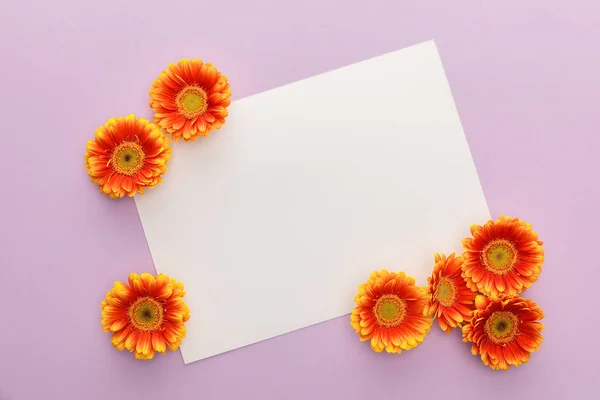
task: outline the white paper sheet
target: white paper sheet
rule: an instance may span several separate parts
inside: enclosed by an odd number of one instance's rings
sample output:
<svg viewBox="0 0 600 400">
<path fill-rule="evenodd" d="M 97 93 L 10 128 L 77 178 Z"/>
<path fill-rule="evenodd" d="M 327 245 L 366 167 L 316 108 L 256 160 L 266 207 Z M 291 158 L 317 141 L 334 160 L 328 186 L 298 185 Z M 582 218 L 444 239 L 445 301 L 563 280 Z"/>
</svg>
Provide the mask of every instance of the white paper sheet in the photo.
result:
<svg viewBox="0 0 600 400">
<path fill-rule="evenodd" d="M 469 234 L 469 226 L 491 218 L 434 41 L 430 41 L 236 101 L 231 106 L 227 124 L 209 137 L 191 143 L 175 142 L 173 156 L 163 184 L 135 198 L 156 269 L 184 282 L 192 315 L 181 349 L 185 364 L 350 313 L 356 291 L 374 269 L 403 270 L 423 285 L 433 266 L 433 252 L 461 251 L 461 239 Z"/>
</svg>

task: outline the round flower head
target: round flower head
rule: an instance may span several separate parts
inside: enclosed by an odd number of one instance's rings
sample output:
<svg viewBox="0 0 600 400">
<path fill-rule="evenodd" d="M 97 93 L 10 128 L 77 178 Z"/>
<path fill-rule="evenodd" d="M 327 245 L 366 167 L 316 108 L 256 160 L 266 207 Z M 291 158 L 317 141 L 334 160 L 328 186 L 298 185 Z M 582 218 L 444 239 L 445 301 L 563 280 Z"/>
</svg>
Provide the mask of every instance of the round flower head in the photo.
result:
<svg viewBox="0 0 600 400">
<path fill-rule="evenodd" d="M 134 115 L 130 115 L 125 118 L 120 117 L 108 120 L 105 124 L 96 130 L 94 139 L 87 142 L 84 165 L 92 182 L 98 185 L 101 193 L 106 194 L 113 198 L 119 198 L 125 196 L 133 196 L 137 193 L 143 193 L 146 188 L 151 188 L 162 182 L 162 175 L 166 172 L 171 153 L 169 141 L 157 126 L 144 119 L 136 119 Z"/>
<path fill-rule="evenodd" d="M 177 64 L 171 63 L 153 83 L 149 92 L 150 98 L 150 106 L 155 113 L 154 122 L 171 134 L 173 140 L 177 141 L 182 138 L 186 141 L 192 141 L 200 137 L 209 135 L 211 131 L 218 129 L 223 125 L 228 114 L 227 108 L 230 104 L 231 92 L 227 77 L 223 75 L 210 63 L 204 63 L 198 59 L 182 59 Z"/>
<path fill-rule="evenodd" d="M 424 315 L 436 317 L 440 328 L 449 334 L 453 328 L 461 326 L 464 321 L 470 320 L 475 298 L 477 294 L 467 287 L 465 282 L 461 275 L 463 261 L 462 257 L 455 257 L 454 253 L 447 257 L 444 255 L 435 254 L 435 264 L 432 276 L 428 278 L 428 290 L 429 298 L 424 310 Z"/>
<path fill-rule="evenodd" d="M 106 294 L 106 299 L 101 302 L 102 314 L 102 323 L 104 331 L 112 333 L 112 343 L 117 349 L 122 350 L 126 349 L 134 354 L 137 359 L 152 359 L 156 352 L 165 353 L 167 348 L 173 351 L 177 350 L 186 334 L 186 328 L 184 324 L 190 317 L 189 307 L 182 301 L 185 294 L 182 284 L 163 274 L 156 276 L 145 273 L 140 275 L 133 273 L 129 277 L 128 283 L 115 282 L 113 289 Z"/>
<path fill-rule="evenodd" d="M 475 225 L 471 227 L 472 238 L 463 239 L 464 254 L 463 275 L 468 287 L 487 295 L 496 295 L 500 293 L 505 293 L 511 295 L 520 293 L 529 287 L 537 280 L 541 272 L 541 267 L 544 259 L 543 242 L 538 240 L 538 236 L 527 223 L 516 218 L 512 218 L 502 216 L 496 221 L 489 221 L 483 226 Z"/>
<path fill-rule="evenodd" d="M 351 313 L 351 325 L 356 331 L 362 341 L 369 340 L 373 350 L 377 352 L 399 353 L 403 350 L 409 350 L 422 343 L 432 324 L 432 318 L 422 315 L 428 297 L 424 287 L 415 286 L 415 279 L 407 276 L 402 272 L 392 273 L 383 270 L 371 274 L 370 279 L 359 287 L 359 291 L 355 298 L 356 307 Z"/>
<path fill-rule="evenodd" d="M 472 343 L 472 354 L 481 356 L 483 363 L 493 369 L 505 370 L 512 366 L 518 366 L 529 361 L 531 353 L 539 349 L 543 339 L 541 333 L 545 327 L 539 320 L 543 319 L 544 314 L 540 307 L 532 301 L 518 296 L 501 295 L 489 298 L 482 296 L 477 296 L 475 303 L 476 307 L 471 321 L 462 327 L 463 341 Z"/>
</svg>

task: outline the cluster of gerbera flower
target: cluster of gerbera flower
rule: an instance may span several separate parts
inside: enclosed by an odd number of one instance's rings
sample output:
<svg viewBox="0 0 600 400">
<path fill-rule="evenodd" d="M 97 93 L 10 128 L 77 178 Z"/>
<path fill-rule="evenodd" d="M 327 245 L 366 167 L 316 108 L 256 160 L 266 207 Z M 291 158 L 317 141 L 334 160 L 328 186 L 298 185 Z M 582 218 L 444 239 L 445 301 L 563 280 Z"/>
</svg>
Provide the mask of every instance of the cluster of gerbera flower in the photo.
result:
<svg viewBox="0 0 600 400">
<path fill-rule="evenodd" d="M 162 176 L 166 171 L 172 153 L 168 136 L 175 141 L 181 140 L 192 141 L 209 134 L 223 125 L 228 114 L 227 108 L 230 104 L 231 92 L 227 77 L 219 72 L 211 63 L 204 63 L 198 59 L 182 59 L 177 64 L 171 63 L 153 83 L 149 92 L 151 108 L 154 112 L 154 123 L 132 115 L 110 119 L 102 126 L 97 129 L 93 140 L 88 141 L 85 156 L 85 166 L 91 181 L 99 186 L 100 192 L 114 198 L 142 194 L 146 188 L 151 188 L 162 182 Z"/>
<path fill-rule="evenodd" d="M 391 273 L 385 270 L 373 272 L 365 284 L 360 285 L 358 293 L 355 297 L 356 306 L 351 315 L 351 325 L 360 336 L 361 341 L 369 341 L 373 350 L 379 352 L 399 353 L 403 350 L 410 350 L 423 342 L 435 318 L 442 330 L 449 334 L 454 328 L 461 328 L 464 342 L 472 342 L 472 355 L 480 355 L 482 362 L 493 369 L 505 370 L 512 366 L 518 366 L 528 361 L 532 352 L 538 350 L 543 339 L 541 333 L 544 327 L 540 321 L 544 316 L 542 309 L 534 302 L 518 295 L 539 278 L 544 257 L 542 243 L 530 225 L 521 220 L 502 216 L 496 221 L 488 221 L 484 226 L 474 225 L 470 228 L 472 237 L 463 240 L 464 253 L 459 256 L 435 255 L 435 263 L 427 288 L 416 286 L 414 278 L 406 276 L 403 272 Z"/>
</svg>

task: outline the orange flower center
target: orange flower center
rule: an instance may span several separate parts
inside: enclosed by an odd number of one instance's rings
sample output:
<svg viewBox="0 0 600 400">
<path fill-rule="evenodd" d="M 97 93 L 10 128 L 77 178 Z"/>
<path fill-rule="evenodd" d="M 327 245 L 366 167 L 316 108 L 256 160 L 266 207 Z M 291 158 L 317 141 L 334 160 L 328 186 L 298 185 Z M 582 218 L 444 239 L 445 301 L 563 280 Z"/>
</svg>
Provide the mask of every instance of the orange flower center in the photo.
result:
<svg viewBox="0 0 600 400">
<path fill-rule="evenodd" d="M 208 95 L 203 89 L 196 85 L 192 85 L 184 88 L 176 95 L 176 103 L 178 108 L 178 112 L 187 119 L 193 119 L 205 113 L 208 107 Z"/>
<path fill-rule="evenodd" d="M 157 330 L 162 326 L 164 315 L 162 304 L 153 298 L 149 297 L 140 297 L 130 306 L 127 313 L 131 323 L 138 330 L 146 332 L 152 332 Z"/>
<path fill-rule="evenodd" d="M 496 344 L 503 344 L 512 341 L 518 332 L 519 321 L 517 316 L 513 313 L 509 311 L 496 311 L 486 321 L 484 329 L 489 339 Z"/>
<path fill-rule="evenodd" d="M 488 271 L 500 275 L 505 275 L 513 269 L 517 261 L 518 253 L 514 244 L 508 240 L 502 239 L 497 239 L 488 243 L 483 250 L 481 258 L 483 264 Z"/>
<path fill-rule="evenodd" d="M 130 176 L 134 175 L 141 170 L 144 164 L 145 154 L 142 148 L 138 143 L 126 141 L 118 145 L 113 151 L 109 164 L 112 163 L 114 169 L 117 173 Z"/>
<path fill-rule="evenodd" d="M 397 296 L 392 294 L 385 294 L 379 298 L 373 309 L 375 315 L 378 323 L 380 326 L 389 327 L 395 327 L 402 323 L 406 317 L 407 311 L 407 306 L 404 300 Z"/>
<path fill-rule="evenodd" d="M 435 298 L 441 305 L 445 307 L 449 307 L 453 305 L 457 297 L 457 289 L 455 284 L 451 279 L 446 277 L 442 277 L 439 282 L 437 286 L 435 294 Z"/>
</svg>

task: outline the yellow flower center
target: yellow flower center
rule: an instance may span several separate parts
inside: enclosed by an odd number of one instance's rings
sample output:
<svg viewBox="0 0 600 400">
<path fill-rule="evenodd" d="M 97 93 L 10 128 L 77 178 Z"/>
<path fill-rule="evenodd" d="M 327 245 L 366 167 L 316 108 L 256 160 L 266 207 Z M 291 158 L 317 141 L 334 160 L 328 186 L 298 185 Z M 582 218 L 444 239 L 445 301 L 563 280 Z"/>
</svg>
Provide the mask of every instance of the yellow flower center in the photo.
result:
<svg viewBox="0 0 600 400">
<path fill-rule="evenodd" d="M 434 296 L 441 305 L 445 307 L 449 307 L 453 305 L 457 297 L 457 289 L 455 284 L 451 279 L 446 277 L 442 277 L 439 282 L 437 286 L 436 291 Z"/>
<path fill-rule="evenodd" d="M 487 320 L 484 327 L 486 334 L 491 341 L 497 344 L 503 344 L 512 341 L 518 332 L 519 321 L 516 315 L 509 311 L 496 311 Z"/>
<path fill-rule="evenodd" d="M 118 173 L 125 175 L 132 176 L 141 170 L 144 164 L 145 154 L 142 148 L 138 143 L 125 141 L 118 145 L 113 151 L 109 164 L 112 163 L 114 170 Z"/>
<path fill-rule="evenodd" d="M 140 297 L 130 306 L 127 313 L 131 323 L 135 328 L 141 331 L 150 332 L 156 331 L 162 326 L 163 320 L 163 308 L 162 304 L 153 298 L 149 297 Z"/>
<path fill-rule="evenodd" d="M 513 269 L 517 261 L 518 253 L 514 244 L 508 240 L 502 239 L 496 239 L 487 244 L 483 250 L 481 258 L 483 264 L 488 271 L 500 275 L 505 275 Z"/>
<path fill-rule="evenodd" d="M 176 95 L 176 103 L 178 108 L 178 112 L 187 119 L 193 119 L 205 113 L 208 107 L 208 95 L 200 86 L 192 85 L 184 88 Z"/>
<path fill-rule="evenodd" d="M 379 325 L 386 327 L 394 327 L 402 323 L 406 317 L 407 311 L 407 304 L 399 297 L 392 294 L 385 294 L 379 298 L 373 309 L 376 318 Z"/>
</svg>

